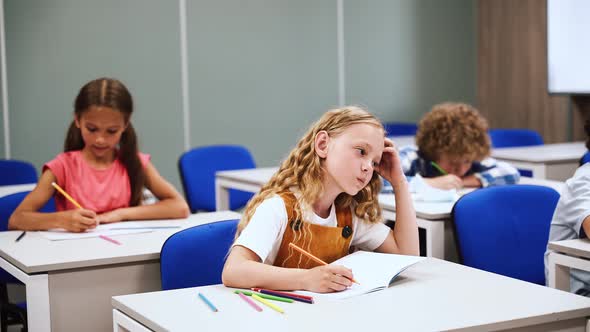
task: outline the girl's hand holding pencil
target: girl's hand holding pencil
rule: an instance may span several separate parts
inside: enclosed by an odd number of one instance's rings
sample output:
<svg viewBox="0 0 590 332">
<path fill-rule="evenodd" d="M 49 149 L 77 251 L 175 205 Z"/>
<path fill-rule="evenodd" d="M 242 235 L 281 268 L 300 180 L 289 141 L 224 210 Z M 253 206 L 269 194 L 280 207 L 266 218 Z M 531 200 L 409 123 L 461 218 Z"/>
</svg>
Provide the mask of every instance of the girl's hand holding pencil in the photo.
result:
<svg viewBox="0 0 590 332">
<path fill-rule="evenodd" d="M 96 214 L 94 211 L 83 209 L 77 209 L 75 210 L 71 210 L 60 212 L 60 217 L 61 223 L 60 227 L 70 232 L 84 232 L 97 226 L 96 219 Z"/>
<path fill-rule="evenodd" d="M 336 292 L 344 290 L 352 285 L 352 282 L 358 283 L 353 278 L 352 270 L 340 265 L 328 265 L 327 263 L 301 248 L 291 242 L 288 246 L 313 260 L 322 265 L 308 270 L 308 274 L 304 280 L 304 289 L 320 293 Z"/>
<path fill-rule="evenodd" d="M 84 209 L 81 205 L 56 183 L 52 181 L 51 185 L 62 195 L 75 206 L 79 209 L 75 210 L 70 210 L 61 212 L 62 216 L 60 216 L 62 221 L 61 227 L 71 232 L 83 232 L 89 229 L 95 228 L 98 224 L 95 211 L 93 211 Z"/>
</svg>

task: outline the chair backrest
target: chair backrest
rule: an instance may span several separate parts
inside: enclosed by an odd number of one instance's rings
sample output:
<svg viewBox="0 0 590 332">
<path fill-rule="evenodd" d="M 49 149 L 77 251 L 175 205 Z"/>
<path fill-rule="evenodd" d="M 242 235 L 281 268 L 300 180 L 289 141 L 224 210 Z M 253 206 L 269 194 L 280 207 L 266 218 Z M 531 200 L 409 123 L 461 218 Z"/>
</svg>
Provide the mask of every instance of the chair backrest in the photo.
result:
<svg viewBox="0 0 590 332">
<path fill-rule="evenodd" d="M 587 151 L 582 157 L 579 162 L 580 166 L 588 162 L 590 162 L 590 151 Z"/>
<path fill-rule="evenodd" d="M 0 231 L 6 231 L 8 227 L 8 222 L 10 217 L 14 211 L 22 201 L 29 192 L 28 190 L 24 192 L 20 192 L 0 197 Z M 0 283 L 20 283 L 20 281 L 2 269 L 0 269 Z M 53 196 L 40 211 L 45 212 L 56 212 Z"/>
<path fill-rule="evenodd" d="M 489 133 L 492 145 L 493 148 L 509 147 L 526 146 L 543 145 L 544 143 L 542 136 L 537 132 L 533 130 L 527 129 L 490 129 Z"/>
<path fill-rule="evenodd" d="M 24 191 L 0 197 L 0 231 L 6 231 L 8 227 L 8 221 L 10 217 L 14 211 L 30 191 Z M 55 202 L 52 196 L 49 201 L 38 211 L 43 212 L 56 212 Z"/>
<path fill-rule="evenodd" d="M 0 160 L 0 186 L 7 185 L 11 185 L 33 183 L 37 182 L 37 173 L 35 167 L 30 163 L 25 161 L 15 160 Z"/>
<path fill-rule="evenodd" d="M 238 219 L 205 224 L 186 229 L 172 235 L 163 245 L 160 256 L 162 288 L 164 290 L 217 284 L 221 283 L 221 275 L 225 261 L 236 232 Z"/>
<path fill-rule="evenodd" d="M 543 285 L 545 284 L 544 265 L 544 253 L 548 242 L 550 223 L 560 195 L 550 187 L 527 185 L 507 185 L 477 190 L 462 197 L 454 206 L 452 215 L 459 254 L 463 264 L 476 268 Z"/>
<path fill-rule="evenodd" d="M 195 148 L 182 154 L 178 163 L 179 171 L 186 199 L 192 212 L 203 211 L 215 211 L 215 174 L 217 171 L 255 168 L 256 166 L 253 158 L 249 151 L 245 147 L 237 145 L 214 145 Z M 230 209 L 234 210 L 243 207 L 248 201 L 252 197 L 252 193 L 248 193 L 236 190 L 230 190 Z"/>
<path fill-rule="evenodd" d="M 417 130 L 417 124 L 413 123 L 392 122 L 383 123 L 387 136 L 408 136 L 415 135 Z"/>
</svg>

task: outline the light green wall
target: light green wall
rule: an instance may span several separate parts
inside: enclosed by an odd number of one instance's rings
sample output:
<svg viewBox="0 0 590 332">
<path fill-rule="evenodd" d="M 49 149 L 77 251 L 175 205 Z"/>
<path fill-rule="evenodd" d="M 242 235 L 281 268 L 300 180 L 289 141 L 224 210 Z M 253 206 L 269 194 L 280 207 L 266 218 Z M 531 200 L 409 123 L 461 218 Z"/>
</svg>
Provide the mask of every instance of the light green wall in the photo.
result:
<svg viewBox="0 0 590 332">
<path fill-rule="evenodd" d="M 336 1 L 299 0 L 256 0 L 246 1 L 224 0 L 199 0 L 189 2 L 188 15 L 190 96 L 191 100 L 191 142 L 193 146 L 218 143 L 238 143 L 249 147 L 259 165 L 276 165 L 287 153 L 311 122 L 327 109 L 337 104 L 336 19 Z"/>
<path fill-rule="evenodd" d="M 180 47 L 178 1 L 138 0 L 50 0 L 4 0 L 5 8 L 12 151 L 13 157 L 33 161 L 38 167 L 61 151 L 64 134 L 71 117 L 73 100 L 80 86 L 90 79 L 101 76 L 117 77 L 127 84 L 135 99 L 136 113 L 133 120 L 140 135 L 141 150 L 152 154 L 154 165 L 180 189 L 176 163 L 183 150 L 183 122 L 181 106 Z M 288 152 L 308 126 L 326 110 L 338 104 L 337 21 L 337 0 L 192 0 L 187 2 L 187 19 L 191 146 L 234 142 L 248 146 L 261 166 L 276 165 Z M 452 99 L 473 102 L 475 98 L 475 4 L 470 0 L 372 0 L 362 1 L 344 0 L 344 15 L 346 102 L 366 105 L 384 120 L 415 121 L 435 102 Z"/>
<path fill-rule="evenodd" d="M 13 157 L 32 161 L 39 167 L 62 150 L 65 132 L 72 118 L 73 101 L 80 87 L 91 79 L 104 76 L 116 77 L 125 83 L 134 97 L 136 112 L 132 120 L 139 133 L 141 150 L 152 154 L 152 160 L 161 173 L 178 185 L 176 159 L 183 149 L 180 86 L 178 7 L 176 2 L 152 0 L 105 0 L 97 1 L 83 0 L 5 0 L 9 95 L 11 123 L 12 151 Z"/>
<path fill-rule="evenodd" d="M 423 114 L 427 112 L 433 104 L 450 100 L 474 103 L 476 90 L 475 2 L 462 0 L 407 0 L 403 1 L 377 0 L 358 1 L 354 0 L 344 0 L 344 26 L 346 66 L 346 103 L 366 105 L 384 121 L 400 121 L 417 122 Z"/>
</svg>

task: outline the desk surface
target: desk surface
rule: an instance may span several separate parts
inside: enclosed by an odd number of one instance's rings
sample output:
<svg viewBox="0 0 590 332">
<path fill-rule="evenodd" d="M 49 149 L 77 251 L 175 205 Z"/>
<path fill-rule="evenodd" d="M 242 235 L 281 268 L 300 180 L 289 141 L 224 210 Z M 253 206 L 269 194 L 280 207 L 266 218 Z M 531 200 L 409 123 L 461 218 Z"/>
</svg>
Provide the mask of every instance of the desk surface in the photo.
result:
<svg viewBox="0 0 590 332">
<path fill-rule="evenodd" d="M 545 163 L 549 164 L 553 163 L 578 162 L 583 155 L 587 151 L 584 142 L 570 142 L 568 143 L 546 144 L 545 145 L 521 147 L 501 148 L 492 149 L 491 156 L 495 158 L 505 160 L 538 163 Z"/>
<path fill-rule="evenodd" d="M 28 274 L 101 265 L 154 260 L 159 260 L 162 245 L 169 236 L 185 228 L 214 221 L 240 218 L 240 214 L 232 211 L 222 211 L 220 212 L 194 214 L 185 219 L 158 221 L 146 221 L 148 225 L 166 226 L 171 225 L 180 225 L 182 228 L 168 229 L 158 229 L 148 233 L 144 233 L 120 235 L 112 235 L 123 245 L 116 245 L 99 238 L 92 238 L 58 241 L 51 241 L 35 232 L 28 232 L 22 240 L 15 242 L 21 231 L 14 231 L 0 232 L 0 256 Z"/>
<path fill-rule="evenodd" d="M 256 312 L 230 289 L 220 285 L 112 297 L 112 303 L 115 308 L 154 331 L 189 331 L 200 330 L 223 331 L 261 331 L 265 325 L 275 331 L 302 331 L 328 328 L 332 331 L 364 331 L 369 326 L 390 327 L 395 330 L 405 331 L 416 330 L 438 331 L 455 329 L 482 330 L 506 329 L 578 318 L 586 322 L 585 317 L 590 316 L 590 299 L 564 292 L 432 258 L 404 270 L 389 289 L 344 300 L 332 300 L 320 299 L 311 305 L 303 303 L 279 304 L 286 312 L 282 315 L 265 307 L 262 312 Z M 200 290 L 218 307 L 219 312 L 214 313 L 196 296 Z"/>
<path fill-rule="evenodd" d="M 548 248 L 557 252 L 564 253 L 571 256 L 576 256 L 588 259 L 590 259 L 590 239 L 573 239 L 572 240 L 554 241 L 548 243 Z"/>
<path fill-rule="evenodd" d="M 239 170 L 217 172 L 216 177 L 222 179 L 230 180 L 248 184 L 261 186 L 265 184 L 277 170 L 279 168 L 273 167 L 268 168 L 262 168 Z M 414 206 L 417 217 L 429 220 L 441 220 L 449 218 L 455 202 L 427 202 L 415 201 Z M 552 188 L 559 192 L 561 192 L 565 184 L 564 182 L 524 177 L 521 177 L 520 184 L 529 184 L 547 186 Z M 395 200 L 393 194 L 380 194 L 379 199 L 380 205 L 384 210 L 395 211 Z"/>
</svg>

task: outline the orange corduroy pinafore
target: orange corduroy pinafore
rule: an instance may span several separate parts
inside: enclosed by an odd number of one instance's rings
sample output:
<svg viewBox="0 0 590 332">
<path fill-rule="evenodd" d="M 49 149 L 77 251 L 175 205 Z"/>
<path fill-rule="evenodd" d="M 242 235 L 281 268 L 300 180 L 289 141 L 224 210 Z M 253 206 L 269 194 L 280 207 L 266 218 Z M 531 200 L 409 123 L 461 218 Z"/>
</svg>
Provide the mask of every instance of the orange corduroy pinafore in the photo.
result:
<svg viewBox="0 0 590 332">
<path fill-rule="evenodd" d="M 297 199 L 292 192 L 284 192 L 280 194 L 285 204 L 288 219 L 287 224 L 278 253 L 273 265 L 282 267 L 293 268 L 303 268 L 308 269 L 321 265 L 289 247 L 289 243 L 293 243 L 327 263 L 330 263 L 348 254 L 352 237 L 352 215 L 350 207 L 344 208 L 336 208 L 337 226 L 333 227 L 318 225 L 300 220 L 295 220 L 294 208 L 297 203 Z"/>
</svg>

